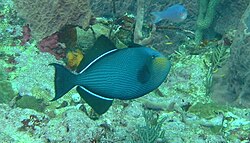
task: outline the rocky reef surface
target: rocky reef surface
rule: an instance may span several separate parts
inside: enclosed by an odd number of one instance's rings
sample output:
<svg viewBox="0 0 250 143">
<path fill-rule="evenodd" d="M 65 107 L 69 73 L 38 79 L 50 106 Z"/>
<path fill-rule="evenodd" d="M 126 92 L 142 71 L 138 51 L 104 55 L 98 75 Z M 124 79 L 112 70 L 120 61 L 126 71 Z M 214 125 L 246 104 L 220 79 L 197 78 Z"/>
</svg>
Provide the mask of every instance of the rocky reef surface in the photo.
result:
<svg viewBox="0 0 250 143">
<path fill-rule="evenodd" d="M 70 91 L 67 95 L 56 101 L 52 102 L 50 101 L 54 96 L 54 69 L 47 64 L 56 63 L 66 64 L 64 60 L 57 60 L 56 57 L 48 53 L 41 52 L 37 46 L 38 41 L 34 40 L 27 41 L 24 45 L 20 44 L 22 40 L 22 19 L 13 20 L 9 17 L 15 17 L 15 12 L 12 11 L 12 2 L 8 0 L 8 3 L 1 3 L 1 14 L 6 15 L 2 18 L 1 29 L 2 33 L 0 47 L 0 82 L 1 86 L 0 95 L 0 138 L 1 142 L 21 143 L 44 143 L 68 142 L 75 143 L 81 142 L 86 143 L 126 143 L 130 142 L 147 143 L 184 143 L 188 142 L 201 143 L 215 142 L 213 143 L 230 142 L 248 143 L 250 139 L 250 109 L 245 107 L 235 106 L 228 104 L 220 104 L 214 103 L 210 96 L 211 73 L 208 67 L 214 64 L 210 59 L 214 54 L 212 49 L 221 47 L 216 45 L 206 45 L 197 49 L 190 48 L 190 40 L 179 44 L 175 52 L 171 54 L 172 67 L 168 77 L 164 83 L 156 90 L 140 98 L 127 101 L 115 100 L 108 112 L 101 116 L 96 115 L 92 110 L 80 97 L 75 90 Z M 77 45 L 83 45 L 84 48 L 92 46 L 94 41 L 92 30 L 85 31 L 79 28 L 77 30 Z M 97 36 L 101 34 L 108 34 L 110 27 L 102 23 L 99 23 L 92 26 Z M 221 68 L 213 67 L 213 72 L 217 72 Z M 93 0 L 90 5 L 94 7 L 95 5 Z M 158 48 L 166 54 L 165 49 Z M 197 4 L 195 3 L 189 3 L 189 6 Z M 96 13 L 95 8 L 92 12 Z M 116 43 L 118 46 L 123 44 Z"/>
</svg>

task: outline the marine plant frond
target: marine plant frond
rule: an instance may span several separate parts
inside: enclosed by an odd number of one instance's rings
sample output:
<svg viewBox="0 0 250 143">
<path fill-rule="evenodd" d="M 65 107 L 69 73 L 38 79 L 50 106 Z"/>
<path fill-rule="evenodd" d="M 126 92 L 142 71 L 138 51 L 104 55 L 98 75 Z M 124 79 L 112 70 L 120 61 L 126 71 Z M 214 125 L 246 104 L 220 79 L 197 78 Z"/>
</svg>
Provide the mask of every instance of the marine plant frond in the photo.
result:
<svg viewBox="0 0 250 143">
<path fill-rule="evenodd" d="M 166 118 L 161 118 L 163 119 L 159 120 L 159 116 L 152 111 L 145 111 L 143 114 L 145 119 L 146 125 L 142 127 L 138 127 L 138 129 L 136 135 L 132 140 L 132 143 L 153 143 L 158 139 L 164 139 L 164 136 L 165 132 L 161 130 L 161 128 L 163 124 L 166 120 Z"/>
<path fill-rule="evenodd" d="M 213 75 L 214 73 L 218 71 L 218 70 L 225 62 L 229 56 L 229 48 L 222 43 L 221 44 L 216 46 L 216 47 L 211 48 L 211 54 L 209 56 L 209 63 L 204 62 L 204 64 L 206 67 L 208 71 L 207 70 L 206 79 L 205 85 L 206 87 L 206 95 L 210 95 L 212 85 Z"/>
<path fill-rule="evenodd" d="M 225 62 L 229 55 L 229 52 L 226 50 L 229 49 L 225 46 L 223 45 L 225 44 L 222 44 L 218 46 L 213 49 L 212 50 L 212 54 L 210 58 L 210 61 L 212 65 L 210 66 L 212 66 L 214 71 L 219 67 L 221 67 L 221 65 Z"/>
<path fill-rule="evenodd" d="M 206 89 L 206 95 L 209 96 L 211 92 L 212 84 L 213 75 L 213 71 L 212 67 L 209 67 L 208 71 L 206 75 L 205 85 Z"/>
</svg>

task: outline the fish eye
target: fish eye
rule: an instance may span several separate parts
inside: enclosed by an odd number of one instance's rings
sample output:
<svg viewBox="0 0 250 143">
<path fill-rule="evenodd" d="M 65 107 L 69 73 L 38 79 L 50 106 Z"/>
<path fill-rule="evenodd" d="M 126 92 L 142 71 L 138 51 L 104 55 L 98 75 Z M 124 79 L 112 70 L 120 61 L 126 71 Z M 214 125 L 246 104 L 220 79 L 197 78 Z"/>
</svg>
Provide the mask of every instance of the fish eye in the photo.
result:
<svg viewBox="0 0 250 143">
<path fill-rule="evenodd" d="M 156 55 L 152 55 L 151 58 L 154 59 L 156 58 Z"/>
</svg>

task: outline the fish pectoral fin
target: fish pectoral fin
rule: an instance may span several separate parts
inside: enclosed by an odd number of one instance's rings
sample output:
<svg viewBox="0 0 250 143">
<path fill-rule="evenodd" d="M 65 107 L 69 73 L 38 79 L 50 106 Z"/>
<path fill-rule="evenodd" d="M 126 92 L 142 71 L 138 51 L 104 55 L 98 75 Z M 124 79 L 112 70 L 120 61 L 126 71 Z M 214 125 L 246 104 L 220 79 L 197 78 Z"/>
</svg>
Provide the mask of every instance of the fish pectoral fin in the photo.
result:
<svg viewBox="0 0 250 143">
<path fill-rule="evenodd" d="M 139 82 L 143 84 L 147 82 L 148 80 L 149 82 L 150 76 L 151 76 L 150 71 L 147 65 L 145 65 L 140 69 L 138 71 L 137 78 Z"/>
<path fill-rule="evenodd" d="M 109 108 L 112 105 L 113 99 L 102 97 L 98 95 L 97 95 L 94 93 L 81 86 L 76 87 L 77 91 L 80 95 L 86 102 L 87 104 L 88 102 L 88 105 L 92 107 L 95 112 L 100 115 L 105 113 Z"/>
</svg>

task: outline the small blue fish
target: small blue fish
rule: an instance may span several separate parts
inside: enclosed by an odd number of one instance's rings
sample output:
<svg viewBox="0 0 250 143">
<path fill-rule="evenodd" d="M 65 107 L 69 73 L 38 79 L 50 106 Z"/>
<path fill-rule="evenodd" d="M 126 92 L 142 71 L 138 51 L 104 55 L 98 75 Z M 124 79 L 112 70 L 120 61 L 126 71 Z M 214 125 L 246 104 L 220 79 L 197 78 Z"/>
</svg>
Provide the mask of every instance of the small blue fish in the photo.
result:
<svg viewBox="0 0 250 143">
<path fill-rule="evenodd" d="M 153 12 L 151 13 L 155 18 L 154 22 L 153 23 L 155 24 L 159 22 L 164 19 L 166 19 L 173 22 L 177 22 L 176 23 L 184 21 L 187 17 L 187 11 L 184 6 L 179 4 L 176 4 L 172 6 L 165 9 L 165 10 L 157 12 Z"/>
<path fill-rule="evenodd" d="M 92 49 L 86 52 L 86 55 L 80 64 L 76 74 L 69 71 L 61 65 L 55 63 L 51 64 L 55 67 L 55 96 L 52 101 L 59 99 L 61 97 L 74 87 L 76 86 L 78 92 L 81 96 L 93 109 L 96 113 L 101 114 L 105 113 L 111 105 L 114 99 L 128 100 L 140 97 L 152 91 L 162 84 L 162 83 L 166 78 L 169 72 L 171 65 L 169 60 L 157 51 L 147 47 L 132 47 L 121 49 L 117 49 L 111 41 L 106 36 L 100 36 Z"/>
</svg>

